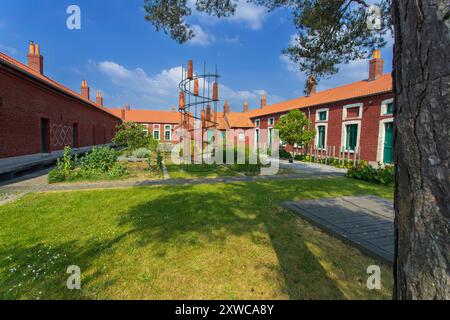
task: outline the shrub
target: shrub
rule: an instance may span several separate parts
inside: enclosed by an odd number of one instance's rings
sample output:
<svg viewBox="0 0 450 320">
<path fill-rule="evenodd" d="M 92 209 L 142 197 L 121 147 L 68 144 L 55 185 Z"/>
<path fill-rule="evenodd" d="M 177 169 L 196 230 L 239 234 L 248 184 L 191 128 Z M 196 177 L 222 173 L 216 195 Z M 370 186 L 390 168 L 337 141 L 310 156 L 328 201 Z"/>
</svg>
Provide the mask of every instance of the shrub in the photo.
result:
<svg viewBox="0 0 450 320">
<path fill-rule="evenodd" d="M 55 183 L 60 183 L 65 181 L 66 179 L 66 177 L 65 172 L 59 169 L 55 169 L 51 171 L 50 171 L 48 175 L 48 183 L 52 184 Z"/>
<path fill-rule="evenodd" d="M 394 181 L 395 177 L 394 166 L 388 166 L 382 167 L 380 164 L 378 168 L 375 168 L 367 164 L 367 163 L 363 161 L 356 167 L 350 168 L 347 174 L 347 177 L 362 180 L 373 183 L 377 183 L 387 185 L 391 185 Z"/>
<path fill-rule="evenodd" d="M 143 159 L 148 158 L 150 154 L 150 150 L 149 150 L 146 148 L 139 148 L 133 152 L 133 156 L 139 159 Z"/>
<path fill-rule="evenodd" d="M 94 147 L 91 152 L 85 155 L 81 160 L 81 166 L 82 170 L 87 171 L 95 171 L 104 173 L 108 172 L 116 165 L 117 161 L 117 155 L 114 149 L 108 147 L 104 147 L 100 148 Z"/>
<path fill-rule="evenodd" d="M 287 151 L 283 148 L 281 150 L 280 148 L 279 156 L 281 159 L 285 159 L 289 160 L 292 159 L 292 154 Z"/>
<path fill-rule="evenodd" d="M 142 148 L 148 147 L 150 140 L 148 134 L 145 130 L 144 126 L 131 122 L 121 124 L 117 128 L 117 132 L 113 140 L 113 142 L 118 146 L 127 148 L 131 152 L 137 149 Z"/>
</svg>

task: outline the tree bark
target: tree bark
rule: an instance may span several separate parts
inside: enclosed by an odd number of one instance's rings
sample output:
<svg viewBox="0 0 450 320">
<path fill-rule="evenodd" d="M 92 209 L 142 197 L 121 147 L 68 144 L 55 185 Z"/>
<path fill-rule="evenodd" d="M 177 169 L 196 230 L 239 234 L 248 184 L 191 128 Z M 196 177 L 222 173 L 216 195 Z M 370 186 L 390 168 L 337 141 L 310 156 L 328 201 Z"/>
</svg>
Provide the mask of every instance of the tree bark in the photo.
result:
<svg viewBox="0 0 450 320">
<path fill-rule="evenodd" d="M 395 280 L 394 299 L 450 299 L 450 223 L 449 206 L 450 102 L 450 0 L 393 0 L 392 8 L 395 33 L 394 74 L 395 111 L 396 115 L 394 140 L 396 171 L 395 206 L 396 260 L 394 267 L 394 276 Z"/>
</svg>

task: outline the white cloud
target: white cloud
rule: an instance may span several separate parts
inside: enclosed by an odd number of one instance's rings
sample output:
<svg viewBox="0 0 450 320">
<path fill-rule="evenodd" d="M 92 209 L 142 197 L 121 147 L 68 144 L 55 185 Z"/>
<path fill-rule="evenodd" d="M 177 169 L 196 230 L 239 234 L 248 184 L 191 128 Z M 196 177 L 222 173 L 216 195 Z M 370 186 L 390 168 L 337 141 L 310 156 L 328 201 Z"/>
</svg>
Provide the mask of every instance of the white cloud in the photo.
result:
<svg viewBox="0 0 450 320">
<path fill-rule="evenodd" d="M 178 85 L 181 79 L 181 66 L 163 70 L 159 73 L 154 75 L 148 75 L 142 68 L 128 69 L 121 65 L 112 61 L 105 61 L 96 64 L 97 68 L 108 77 L 113 84 L 119 89 L 111 98 L 112 102 L 117 106 L 129 103 L 130 105 L 142 108 L 160 108 L 164 109 L 177 103 Z"/>
<path fill-rule="evenodd" d="M 189 40 L 189 43 L 193 45 L 207 46 L 208 45 L 212 42 L 214 41 L 214 36 L 211 34 L 206 33 L 200 25 L 192 25 L 191 28 L 193 31 L 195 35 L 195 37 Z"/>
<path fill-rule="evenodd" d="M 256 4 L 250 3 L 243 0 L 238 1 L 236 9 L 234 16 L 227 18 L 228 21 L 244 23 L 252 30 L 258 30 L 262 28 L 264 20 L 266 19 L 268 11 L 265 7 L 254 5 Z"/>
<path fill-rule="evenodd" d="M 265 7 L 256 5 L 252 3 L 249 3 L 245 0 L 235 0 L 236 8 L 234 16 L 223 18 L 218 18 L 196 10 L 195 5 L 196 0 L 188 0 L 188 4 L 192 9 L 192 15 L 197 21 L 201 21 L 202 25 L 216 25 L 222 21 L 226 21 L 230 23 L 234 23 L 241 24 L 252 30 L 258 30 L 262 28 L 264 22 L 268 15 L 268 11 Z"/>
<path fill-rule="evenodd" d="M 181 66 L 165 69 L 154 75 L 149 75 L 142 68 L 129 69 L 113 61 L 105 61 L 100 63 L 90 62 L 90 64 L 96 67 L 101 73 L 105 74 L 116 87 L 115 93 L 107 95 L 109 101 L 105 101 L 106 105 L 118 107 L 128 103 L 134 108 L 139 109 L 144 109 L 148 108 L 157 109 L 169 109 L 178 104 L 178 95 L 179 91 L 178 86 L 181 79 Z M 251 108 L 255 108 L 259 107 L 261 94 L 268 94 L 265 90 L 260 89 L 250 90 L 236 90 L 229 87 L 224 84 L 219 84 L 219 94 L 221 102 L 228 100 L 231 106 L 234 111 L 242 111 L 244 101 L 248 100 Z M 275 103 L 284 100 L 283 98 L 275 95 L 268 95 L 268 103 Z M 220 105 L 218 110 L 222 110 L 222 105 Z M 200 84 L 200 91 L 202 91 L 202 84 Z"/>
</svg>

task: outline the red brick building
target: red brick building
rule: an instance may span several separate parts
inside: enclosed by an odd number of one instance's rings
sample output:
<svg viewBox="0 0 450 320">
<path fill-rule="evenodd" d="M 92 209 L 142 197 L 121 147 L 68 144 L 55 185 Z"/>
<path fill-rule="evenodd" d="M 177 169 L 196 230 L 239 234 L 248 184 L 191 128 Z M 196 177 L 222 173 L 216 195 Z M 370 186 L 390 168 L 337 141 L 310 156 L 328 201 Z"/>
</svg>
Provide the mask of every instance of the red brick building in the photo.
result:
<svg viewBox="0 0 450 320">
<path fill-rule="evenodd" d="M 339 152 L 343 155 L 353 158 L 356 151 L 362 159 L 374 163 L 392 163 L 393 116 L 393 102 L 392 79 L 391 74 L 383 74 L 383 62 L 377 49 L 370 63 L 368 79 L 316 93 L 314 86 L 310 95 L 268 106 L 264 96 L 262 100 L 261 108 L 250 111 L 244 114 L 250 118 L 255 126 L 255 141 L 264 137 L 260 137 L 261 129 L 266 129 L 267 135 L 271 136 L 271 131 L 282 116 L 295 109 L 302 110 L 311 121 L 317 133 L 313 145 L 324 153 L 333 154 L 337 157 Z M 292 146 L 287 146 L 287 150 L 292 150 Z"/>
<path fill-rule="evenodd" d="M 49 78 L 44 75 L 44 58 L 41 54 L 39 45 L 30 42 L 28 57 L 28 66 L 0 52 L 0 159 L 25 156 L 50 154 L 67 146 L 80 148 L 110 143 L 114 135 L 116 126 L 121 123 L 121 119 L 104 108 L 102 95 L 97 93 L 95 102 L 90 99 L 90 91 L 87 81 L 82 81 L 81 93 L 77 93 Z"/>
<path fill-rule="evenodd" d="M 142 124 L 150 135 L 161 143 L 170 143 L 179 142 L 174 140 L 173 132 L 178 128 L 181 120 L 181 116 L 179 112 L 175 111 L 144 110 L 133 110 L 128 106 L 121 107 L 123 108 L 109 109 L 107 110 L 126 122 L 132 122 Z"/>
</svg>

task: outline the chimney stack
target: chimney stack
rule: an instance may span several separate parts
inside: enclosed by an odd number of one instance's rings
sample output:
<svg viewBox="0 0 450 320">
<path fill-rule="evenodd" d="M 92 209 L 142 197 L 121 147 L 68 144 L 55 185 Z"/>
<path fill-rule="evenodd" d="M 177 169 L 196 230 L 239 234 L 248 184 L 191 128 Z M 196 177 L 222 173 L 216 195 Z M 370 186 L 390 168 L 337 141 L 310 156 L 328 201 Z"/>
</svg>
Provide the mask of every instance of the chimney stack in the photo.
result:
<svg viewBox="0 0 450 320">
<path fill-rule="evenodd" d="M 267 106 L 267 96 L 265 95 L 264 94 L 261 98 L 261 109 L 262 109 Z"/>
<path fill-rule="evenodd" d="M 96 97 L 96 103 L 101 107 L 103 107 L 103 97 L 101 92 L 97 92 Z"/>
<path fill-rule="evenodd" d="M 384 62 L 381 58 L 381 54 L 380 50 L 376 49 L 378 50 L 374 50 L 373 54 L 373 58 L 370 62 L 369 75 L 369 81 L 372 81 L 377 79 L 382 76 L 383 72 L 383 66 Z"/>
<path fill-rule="evenodd" d="M 316 93 L 317 83 L 315 79 L 314 75 L 311 75 L 308 80 L 307 82 L 307 86 L 306 90 L 307 96 L 311 96 L 315 94 Z"/>
<path fill-rule="evenodd" d="M 230 107 L 228 101 L 226 100 L 224 104 L 224 115 L 230 113 Z"/>
<path fill-rule="evenodd" d="M 30 41 L 29 48 L 29 52 L 27 56 L 28 60 L 28 66 L 35 71 L 42 75 L 44 74 L 44 58 L 40 53 L 40 49 L 39 44 L 35 44 L 34 42 Z"/>
<path fill-rule="evenodd" d="M 88 82 L 85 80 L 82 81 L 81 90 L 81 95 L 87 99 L 91 100 L 90 99 L 90 89 L 88 85 Z"/>
<path fill-rule="evenodd" d="M 249 104 L 248 101 L 245 101 L 244 104 L 244 108 L 243 112 L 246 113 L 244 112 L 248 112 L 249 108 Z"/>
</svg>

